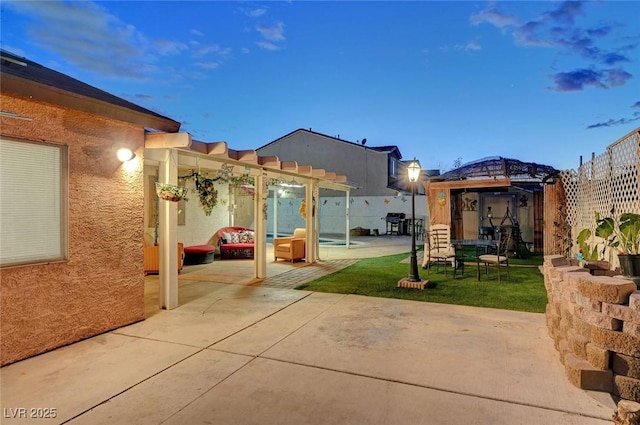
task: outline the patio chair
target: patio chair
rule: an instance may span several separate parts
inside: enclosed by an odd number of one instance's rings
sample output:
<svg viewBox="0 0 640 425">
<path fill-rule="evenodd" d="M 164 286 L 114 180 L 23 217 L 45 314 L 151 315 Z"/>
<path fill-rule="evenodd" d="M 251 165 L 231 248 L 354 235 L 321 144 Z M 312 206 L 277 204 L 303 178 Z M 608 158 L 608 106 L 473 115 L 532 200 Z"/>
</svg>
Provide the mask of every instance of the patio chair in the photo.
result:
<svg viewBox="0 0 640 425">
<path fill-rule="evenodd" d="M 456 255 L 455 248 L 451 245 L 450 230 L 450 226 L 443 224 L 436 224 L 431 226 L 429 230 L 426 234 L 425 253 L 422 267 L 428 271 L 432 262 L 435 262 L 438 267 L 440 263 L 444 265 L 444 272 L 446 276 L 447 271 L 446 269 L 447 263 L 451 263 L 454 268 L 456 265 Z"/>
<path fill-rule="evenodd" d="M 286 259 L 292 262 L 305 258 L 306 254 L 305 244 L 306 242 L 306 229 L 302 228 L 296 228 L 294 231 L 293 236 L 289 237 L 274 238 L 273 242 L 274 248 L 274 255 L 276 262 L 279 258 Z"/>
<path fill-rule="evenodd" d="M 153 237 L 146 232 L 144 235 L 144 275 L 159 273 L 159 246 L 154 244 Z M 177 257 L 177 262 L 178 274 L 182 270 L 184 262 L 184 244 L 179 242 L 177 248 L 178 252 Z"/>
<path fill-rule="evenodd" d="M 488 277 L 490 265 L 496 267 L 498 278 L 498 283 L 501 283 L 501 268 L 506 268 L 507 274 L 507 280 L 510 280 L 509 265 L 509 248 L 511 240 L 511 231 L 503 231 L 498 233 L 495 247 L 493 247 L 486 253 L 477 255 L 477 280 L 481 281 L 481 276 L 480 263 L 484 264 L 485 269 L 485 273 Z"/>
</svg>

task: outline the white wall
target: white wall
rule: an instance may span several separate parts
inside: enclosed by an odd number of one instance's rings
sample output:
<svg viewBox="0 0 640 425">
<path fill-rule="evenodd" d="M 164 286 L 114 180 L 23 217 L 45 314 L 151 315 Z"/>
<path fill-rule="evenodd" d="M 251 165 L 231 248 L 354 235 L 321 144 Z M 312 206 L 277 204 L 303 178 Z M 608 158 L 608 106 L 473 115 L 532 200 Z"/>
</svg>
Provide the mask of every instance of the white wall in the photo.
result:
<svg viewBox="0 0 640 425">
<path fill-rule="evenodd" d="M 381 235 L 386 231 L 386 222 L 382 219 L 389 213 L 405 213 L 407 218 L 411 218 L 411 195 L 395 196 L 349 197 L 350 207 L 350 229 L 358 227 L 367 228 L 371 230 L 378 229 Z M 344 234 L 346 230 L 345 218 L 346 206 L 346 195 L 341 197 L 321 197 L 317 206 L 320 216 L 320 232 L 324 234 L 331 233 Z M 304 227 L 305 223 L 298 211 L 303 198 L 300 196 L 288 198 L 279 198 L 277 215 L 278 219 L 278 233 L 292 233 L 295 227 Z M 415 200 L 416 218 L 427 218 L 426 195 L 416 195 Z M 273 196 L 267 200 L 268 206 L 268 212 L 267 231 L 272 233 L 274 224 Z"/>
<path fill-rule="evenodd" d="M 218 204 L 214 208 L 210 216 L 205 215 L 204 211 L 200 203 L 198 193 L 195 188 L 194 180 L 190 179 L 185 182 L 185 187 L 189 188 L 188 200 L 185 204 L 185 225 L 178 225 L 178 241 L 183 242 L 185 246 L 206 244 L 209 243 L 214 234 L 219 228 L 229 226 L 229 187 L 228 183 L 216 184 L 216 188 L 218 193 Z"/>
<path fill-rule="evenodd" d="M 184 243 L 185 246 L 198 245 L 210 243 L 211 238 L 218 229 L 229 225 L 230 221 L 229 207 L 230 203 L 229 196 L 229 183 L 222 183 L 216 186 L 219 201 L 210 216 L 205 215 L 199 200 L 198 193 L 195 188 L 195 183 L 191 178 L 183 183 L 190 190 L 187 196 L 188 201 L 180 204 L 184 209 L 185 225 L 178 225 L 178 241 Z M 156 199 L 155 188 L 152 183 L 154 177 L 157 173 L 158 168 L 153 166 L 144 166 L 145 181 L 145 231 L 154 235 L 155 229 L 153 216 L 154 204 Z M 178 172 L 179 176 L 186 173 Z"/>
</svg>

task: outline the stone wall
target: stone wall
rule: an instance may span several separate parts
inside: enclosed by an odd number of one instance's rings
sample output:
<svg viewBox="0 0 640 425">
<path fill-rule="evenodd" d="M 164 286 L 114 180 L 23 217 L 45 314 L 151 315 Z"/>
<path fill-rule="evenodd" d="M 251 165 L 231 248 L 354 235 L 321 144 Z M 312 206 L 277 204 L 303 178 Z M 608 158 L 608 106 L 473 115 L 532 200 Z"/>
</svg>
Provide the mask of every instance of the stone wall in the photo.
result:
<svg viewBox="0 0 640 425">
<path fill-rule="evenodd" d="M 546 256 L 543 267 L 544 279 L 548 297 L 546 313 L 547 327 L 557 349 L 569 380 L 576 386 L 583 389 L 608 392 L 621 399 L 640 403 L 640 293 L 635 283 L 620 276 L 593 276 L 587 268 L 574 265 L 561 255 Z"/>
</svg>

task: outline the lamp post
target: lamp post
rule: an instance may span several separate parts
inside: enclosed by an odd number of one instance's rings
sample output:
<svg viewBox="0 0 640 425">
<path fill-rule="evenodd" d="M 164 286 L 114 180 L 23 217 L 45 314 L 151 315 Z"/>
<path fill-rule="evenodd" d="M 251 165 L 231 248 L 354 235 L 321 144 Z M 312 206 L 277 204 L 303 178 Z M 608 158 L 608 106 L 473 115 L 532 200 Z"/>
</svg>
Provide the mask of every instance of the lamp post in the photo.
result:
<svg viewBox="0 0 640 425">
<path fill-rule="evenodd" d="M 418 270 L 416 250 L 415 221 L 415 187 L 421 171 L 420 166 L 415 159 L 408 165 L 408 178 L 411 185 L 412 213 L 411 236 L 412 239 L 410 261 L 410 271 L 408 281 L 417 282 L 421 281 Z"/>
</svg>

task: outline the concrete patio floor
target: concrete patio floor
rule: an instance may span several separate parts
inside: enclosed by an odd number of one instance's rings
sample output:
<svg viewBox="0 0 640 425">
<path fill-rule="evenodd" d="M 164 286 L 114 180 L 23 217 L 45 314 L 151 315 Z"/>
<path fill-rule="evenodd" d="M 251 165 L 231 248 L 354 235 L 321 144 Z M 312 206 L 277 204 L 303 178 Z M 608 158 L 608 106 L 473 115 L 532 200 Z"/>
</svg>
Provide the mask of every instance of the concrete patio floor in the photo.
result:
<svg viewBox="0 0 640 425">
<path fill-rule="evenodd" d="M 607 394 L 583 391 L 572 386 L 566 379 L 541 314 L 281 289 L 253 284 L 237 284 L 181 279 L 179 308 L 169 311 L 154 311 L 147 320 L 0 368 L 2 424 L 322 424 L 560 424 L 591 425 L 610 423 L 615 404 Z M 55 409 L 55 418 L 31 419 L 31 413 L 52 413 L 43 409 Z"/>
</svg>

